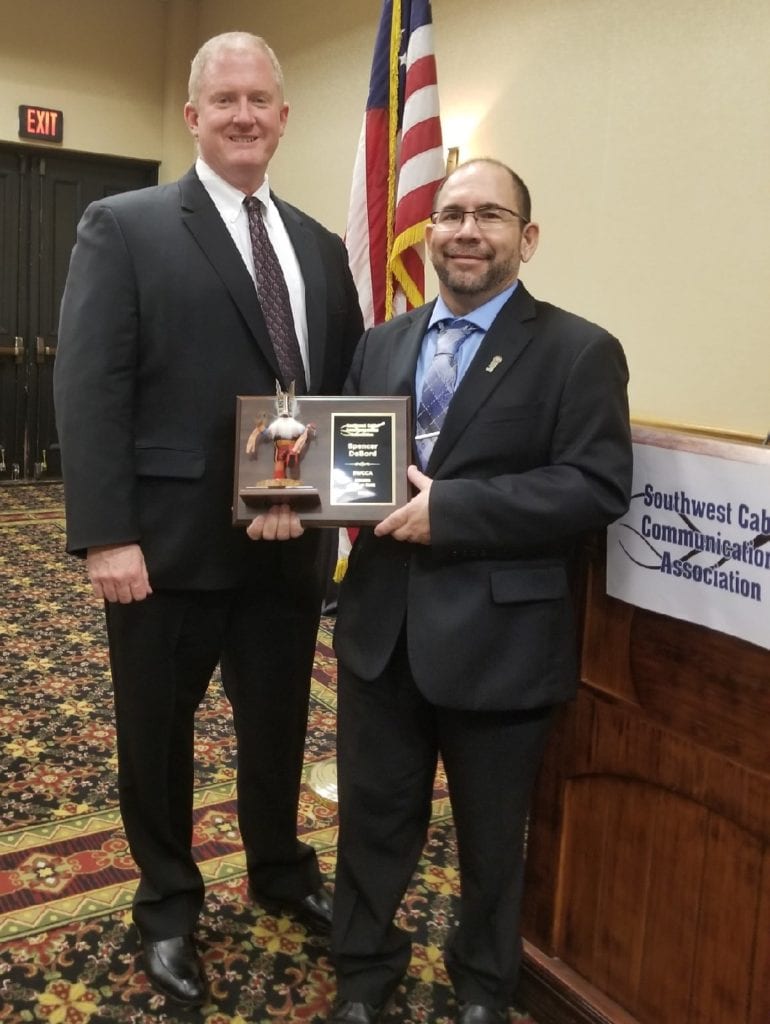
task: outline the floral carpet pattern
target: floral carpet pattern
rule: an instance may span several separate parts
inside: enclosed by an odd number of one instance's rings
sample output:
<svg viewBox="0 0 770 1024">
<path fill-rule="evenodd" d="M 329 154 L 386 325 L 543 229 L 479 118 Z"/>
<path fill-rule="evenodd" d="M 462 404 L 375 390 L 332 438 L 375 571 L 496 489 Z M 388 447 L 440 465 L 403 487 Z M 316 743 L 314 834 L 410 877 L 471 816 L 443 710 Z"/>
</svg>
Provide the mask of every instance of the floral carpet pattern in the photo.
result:
<svg viewBox="0 0 770 1024">
<path fill-rule="evenodd" d="M 112 700 L 101 605 L 91 594 L 81 563 L 65 555 L 61 485 L 0 487 L 0 1024 L 47 1021 L 51 1024 L 140 1024 L 145 1021 L 256 1024 L 325 1021 L 335 990 L 327 942 L 288 918 L 271 916 L 249 900 L 235 807 L 234 743 L 226 699 L 216 677 L 199 711 L 196 744 L 195 854 L 207 883 L 207 898 L 196 936 L 210 985 L 210 999 L 200 1011 L 179 1011 L 147 985 L 129 912 L 136 876 L 117 810 Z M 442 940 L 452 921 L 458 886 L 455 845 L 444 779 L 439 775 L 434 796 L 434 817 L 425 853 L 400 912 L 400 924 L 414 934 L 414 951 L 409 973 L 389 1007 L 384 1021 L 451 1024 L 456 1009 L 441 958 Z M 336 696 L 330 620 L 323 620 L 318 639 L 299 826 L 303 838 L 314 845 L 328 879 L 334 878 L 337 807 L 308 783 L 333 758 Z M 535 1024 L 512 1011 L 510 1019 Z"/>
</svg>

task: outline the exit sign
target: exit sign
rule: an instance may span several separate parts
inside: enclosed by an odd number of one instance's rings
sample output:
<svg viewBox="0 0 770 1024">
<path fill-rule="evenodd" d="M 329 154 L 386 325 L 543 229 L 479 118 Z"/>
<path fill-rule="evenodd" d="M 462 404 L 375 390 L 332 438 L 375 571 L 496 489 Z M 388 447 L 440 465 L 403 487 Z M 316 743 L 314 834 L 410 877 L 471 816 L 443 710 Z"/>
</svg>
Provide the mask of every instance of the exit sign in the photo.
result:
<svg viewBox="0 0 770 1024">
<path fill-rule="evenodd" d="M 27 105 L 19 105 L 19 137 L 42 141 L 61 142 L 63 138 L 63 111 Z"/>
</svg>

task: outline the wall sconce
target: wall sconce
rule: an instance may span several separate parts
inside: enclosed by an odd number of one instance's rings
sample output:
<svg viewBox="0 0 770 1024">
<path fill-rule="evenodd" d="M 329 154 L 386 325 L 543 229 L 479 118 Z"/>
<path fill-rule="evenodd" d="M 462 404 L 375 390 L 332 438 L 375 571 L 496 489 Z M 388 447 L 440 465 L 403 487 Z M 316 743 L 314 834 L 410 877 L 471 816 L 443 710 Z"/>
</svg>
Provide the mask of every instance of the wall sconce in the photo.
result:
<svg viewBox="0 0 770 1024">
<path fill-rule="evenodd" d="M 453 147 L 449 147 L 447 152 L 446 167 L 446 174 L 448 175 L 455 170 L 459 163 L 459 147 L 455 146 Z"/>
</svg>

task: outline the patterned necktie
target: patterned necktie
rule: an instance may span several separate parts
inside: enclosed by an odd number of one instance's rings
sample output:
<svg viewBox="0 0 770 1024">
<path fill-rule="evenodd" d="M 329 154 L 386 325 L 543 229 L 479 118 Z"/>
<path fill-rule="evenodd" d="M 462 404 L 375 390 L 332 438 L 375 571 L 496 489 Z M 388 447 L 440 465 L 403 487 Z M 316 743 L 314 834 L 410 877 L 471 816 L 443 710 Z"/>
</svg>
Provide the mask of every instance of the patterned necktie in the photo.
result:
<svg viewBox="0 0 770 1024">
<path fill-rule="evenodd" d="M 287 284 L 277 256 L 268 235 L 263 218 L 262 202 L 252 195 L 244 200 L 247 211 L 259 301 L 278 363 L 283 385 L 286 390 L 294 381 L 296 393 L 305 393 L 305 374 L 294 324 Z"/>
<path fill-rule="evenodd" d="M 417 415 L 416 445 L 421 468 L 426 467 L 455 389 L 457 370 L 456 355 L 461 342 L 476 328 L 466 321 L 457 321 L 450 326 L 451 321 L 444 321 L 440 326 L 435 355 L 425 374 Z"/>
</svg>

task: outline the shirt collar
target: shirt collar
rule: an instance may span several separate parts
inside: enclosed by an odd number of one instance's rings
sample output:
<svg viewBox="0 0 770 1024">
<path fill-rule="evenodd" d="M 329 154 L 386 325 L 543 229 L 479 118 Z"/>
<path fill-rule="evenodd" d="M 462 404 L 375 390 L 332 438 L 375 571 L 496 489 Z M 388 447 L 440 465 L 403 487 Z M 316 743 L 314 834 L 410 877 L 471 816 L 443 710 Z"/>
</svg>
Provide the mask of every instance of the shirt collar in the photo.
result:
<svg viewBox="0 0 770 1024">
<path fill-rule="evenodd" d="M 511 286 L 468 314 L 459 317 L 449 309 L 441 296 L 438 297 L 431 315 L 428 326 L 429 329 L 442 320 L 463 320 L 473 324 L 479 330 L 486 332 L 489 328 L 502 307 L 512 295 L 518 284 L 518 279 Z"/>
<path fill-rule="evenodd" d="M 243 210 L 244 193 L 226 181 L 208 166 L 202 158 L 198 157 L 195 164 L 195 170 L 200 180 L 214 201 L 224 220 L 235 221 Z M 270 204 L 270 189 L 267 174 L 262 184 L 253 195 L 260 199 L 267 209 Z"/>
</svg>

